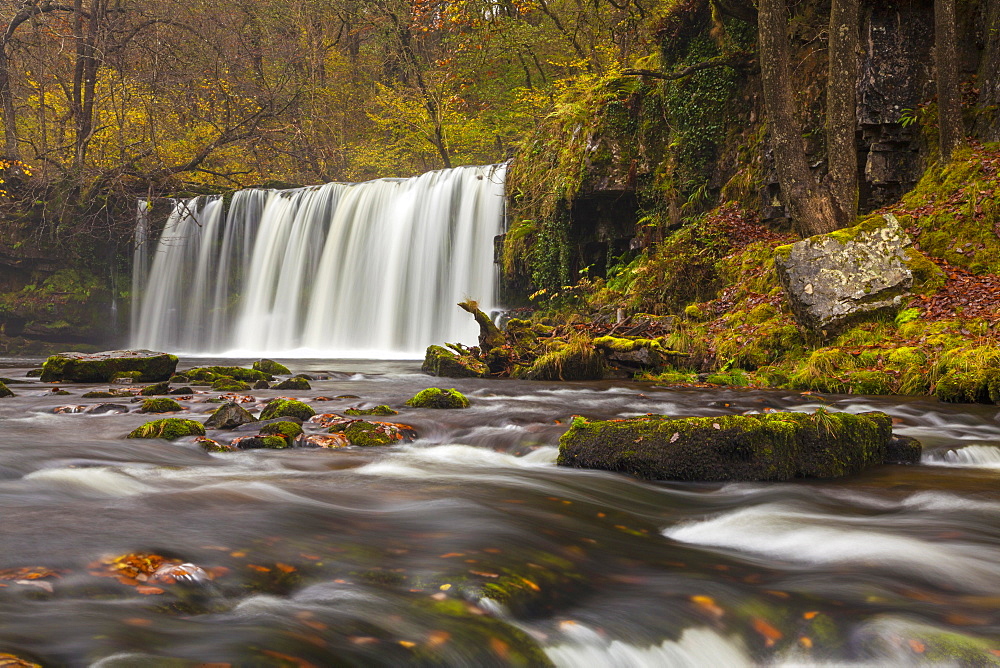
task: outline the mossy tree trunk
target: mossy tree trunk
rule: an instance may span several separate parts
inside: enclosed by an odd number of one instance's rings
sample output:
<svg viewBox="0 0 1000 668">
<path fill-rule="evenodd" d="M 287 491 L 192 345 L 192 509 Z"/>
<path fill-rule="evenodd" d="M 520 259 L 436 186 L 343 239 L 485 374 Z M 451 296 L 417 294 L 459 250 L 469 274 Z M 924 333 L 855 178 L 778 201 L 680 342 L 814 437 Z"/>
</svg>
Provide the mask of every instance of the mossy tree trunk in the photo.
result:
<svg viewBox="0 0 1000 668">
<path fill-rule="evenodd" d="M 1000 141 L 1000 0 L 987 0 L 985 8 L 985 45 L 978 78 L 980 90 L 978 132 L 981 139 L 988 141 Z"/>
<path fill-rule="evenodd" d="M 934 7 L 935 37 L 935 60 L 939 118 L 939 143 L 942 161 L 949 161 L 955 148 L 963 142 L 965 136 L 962 118 L 961 95 L 959 87 L 959 71 L 957 33 L 956 0 L 935 0 Z"/>
<path fill-rule="evenodd" d="M 791 217 L 802 235 L 807 236 L 836 230 L 842 226 L 830 193 L 813 175 L 808 162 L 804 140 L 797 118 L 792 86 L 788 34 L 788 16 L 785 0 L 760 0 L 758 7 L 759 48 L 765 106 L 778 175 L 783 199 Z"/>
<path fill-rule="evenodd" d="M 829 73 L 827 92 L 827 121 L 826 134 L 830 187 L 837 213 L 840 227 L 851 225 L 856 216 L 858 204 L 858 156 L 856 144 L 857 84 L 859 72 L 859 0 L 832 0 L 830 20 Z"/>
</svg>

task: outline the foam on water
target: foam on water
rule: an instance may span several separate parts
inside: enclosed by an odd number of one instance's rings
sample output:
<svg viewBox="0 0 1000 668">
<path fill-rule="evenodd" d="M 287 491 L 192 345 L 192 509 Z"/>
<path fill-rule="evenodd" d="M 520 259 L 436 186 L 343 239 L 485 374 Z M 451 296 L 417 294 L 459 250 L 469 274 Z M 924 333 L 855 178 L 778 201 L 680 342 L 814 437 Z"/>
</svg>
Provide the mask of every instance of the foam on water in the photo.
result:
<svg viewBox="0 0 1000 668">
<path fill-rule="evenodd" d="M 129 476 L 107 467 L 87 467 L 83 468 L 68 468 L 46 469 L 32 472 L 24 476 L 23 481 L 71 494 L 82 494 L 88 496 L 103 496 L 111 498 L 121 498 L 149 493 L 153 488 Z"/>
<path fill-rule="evenodd" d="M 956 467 L 968 467 L 994 469 L 1000 468 L 1000 447 L 985 445 L 970 445 L 964 447 L 942 451 L 937 451 L 924 454 L 921 460 L 922 463 L 935 466 Z"/>
<path fill-rule="evenodd" d="M 684 631 L 676 642 L 667 640 L 658 645 L 641 646 L 620 640 L 608 639 L 588 627 L 579 624 L 562 623 L 563 642 L 543 649 L 554 665 L 562 668 L 577 668 L 584 666 L 608 668 L 701 668 L 708 666 L 722 666 L 736 668 L 755 665 L 739 642 L 725 638 L 715 631 L 705 628 L 691 628 Z"/>
<path fill-rule="evenodd" d="M 708 519 L 683 523 L 664 530 L 662 535 L 680 542 L 734 550 L 794 563 L 816 565 L 849 564 L 904 570 L 915 576 L 946 581 L 952 585 L 983 591 L 1000 591 L 1000 568 L 988 551 L 978 552 L 971 546 L 903 535 L 873 528 L 867 520 L 853 521 L 832 515 L 805 512 L 774 502 L 725 513 Z"/>
</svg>

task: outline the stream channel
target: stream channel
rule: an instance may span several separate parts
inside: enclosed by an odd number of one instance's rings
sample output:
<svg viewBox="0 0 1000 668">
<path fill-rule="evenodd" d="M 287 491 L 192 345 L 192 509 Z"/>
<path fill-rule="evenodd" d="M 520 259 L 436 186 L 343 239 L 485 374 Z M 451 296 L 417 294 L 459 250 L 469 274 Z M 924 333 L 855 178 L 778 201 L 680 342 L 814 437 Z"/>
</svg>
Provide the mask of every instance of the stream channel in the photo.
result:
<svg viewBox="0 0 1000 668">
<path fill-rule="evenodd" d="M 294 360 L 291 369 L 319 377 L 306 392 L 256 391 L 256 400 L 295 395 L 325 414 L 360 404 L 389 404 L 401 413 L 386 419 L 414 426 L 420 437 L 410 444 L 375 448 L 259 450 L 208 455 L 194 441 L 125 440 L 126 433 L 155 416 L 136 414 L 57 414 L 55 407 L 130 400 L 82 399 L 79 394 L 102 386 L 65 384 L 72 396 L 54 396 L 51 386 L 25 377 L 42 359 L 6 359 L 0 374 L 27 383 L 9 385 L 19 396 L 0 400 L 0 649 L 48 665 L 403 665 L 502 666 L 519 662 L 518 640 L 530 636 L 556 666 L 908 665 L 941 662 L 940 648 L 983 639 L 976 662 L 997 656 L 1000 641 L 1000 407 L 943 404 L 928 398 L 822 396 L 787 392 L 670 389 L 634 382 L 564 383 L 438 379 L 420 374 L 418 361 Z M 701 484 L 641 481 L 620 474 L 556 467 L 557 444 L 572 414 L 598 419 L 643 415 L 706 416 L 774 410 L 814 410 L 820 406 L 840 411 L 884 410 L 894 418 L 896 433 L 917 437 L 925 446 L 921 465 L 880 467 L 849 479 L 771 484 Z M 212 580 L 157 587 L 105 577 L 109 560 L 130 553 L 153 553 L 195 565 Z M 403 401 L 428 386 L 457 387 L 473 402 L 467 410 L 407 409 Z M 181 401 L 192 419 L 205 420 L 217 391 Z M 506 606 L 479 597 L 490 582 L 514 592 Z M 180 365 L 245 364 L 248 360 L 183 360 Z"/>
</svg>

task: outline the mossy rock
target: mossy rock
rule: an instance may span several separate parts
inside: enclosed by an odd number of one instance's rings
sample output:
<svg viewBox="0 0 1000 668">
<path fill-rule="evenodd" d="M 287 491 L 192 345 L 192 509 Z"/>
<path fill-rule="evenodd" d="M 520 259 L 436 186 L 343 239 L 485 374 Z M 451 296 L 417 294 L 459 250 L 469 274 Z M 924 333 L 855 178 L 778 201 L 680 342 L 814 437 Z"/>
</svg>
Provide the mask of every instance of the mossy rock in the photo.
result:
<svg viewBox="0 0 1000 668">
<path fill-rule="evenodd" d="M 285 366 L 272 360 L 266 359 L 261 359 L 254 362 L 252 366 L 252 369 L 268 375 L 290 375 L 291 371 Z"/>
<path fill-rule="evenodd" d="M 192 380 L 204 380 L 212 382 L 219 379 L 219 377 L 224 377 L 246 382 L 255 382 L 261 380 L 269 381 L 274 379 L 271 375 L 253 369 L 249 369 L 241 367 L 223 366 L 211 366 L 207 367 L 199 367 L 186 370 L 182 373 Z"/>
<path fill-rule="evenodd" d="M 15 393 L 8 388 L 5 383 L 0 382 L 0 398 L 3 398 L 16 396 Z"/>
<path fill-rule="evenodd" d="M 381 422 L 368 422 L 361 420 L 356 420 L 346 425 L 342 432 L 348 439 L 352 445 L 363 447 L 390 445 L 401 441 L 412 440 L 414 433 L 408 426 Z"/>
<path fill-rule="evenodd" d="M 345 415 L 356 416 L 385 416 L 396 415 L 399 413 L 386 405 L 379 405 L 372 408 L 365 409 L 355 408 L 350 408 L 344 411 Z"/>
<path fill-rule="evenodd" d="M 92 383 L 112 381 L 119 373 L 139 373 L 137 380 L 141 382 L 158 382 L 168 380 L 174 373 L 179 359 L 173 355 L 143 350 L 138 351 L 108 351 L 97 353 L 62 353 L 48 357 L 42 368 L 41 380 L 45 382 L 62 381 Z"/>
<path fill-rule="evenodd" d="M 130 383 L 140 381 L 142 380 L 142 374 L 137 371 L 125 372 L 115 373 L 111 379 L 111 382 L 117 382 L 126 381 Z"/>
<path fill-rule="evenodd" d="M 260 435 L 273 436 L 280 436 L 284 438 L 289 447 L 292 445 L 296 437 L 303 433 L 303 429 L 299 424 L 289 421 L 278 421 L 263 426 L 260 431 Z"/>
<path fill-rule="evenodd" d="M 156 413 L 175 412 L 183 410 L 182 406 L 174 400 L 166 397 L 158 397 L 144 400 L 138 412 L 143 413 Z"/>
<path fill-rule="evenodd" d="M 485 362 L 477 359 L 470 355 L 461 355 L 441 346 L 432 345 L 427 348 L 421 370 L 425 374 L 441 377 L 462 378 L 476 378 L 488 376 L 489 370 Z"/>
<path fill-rule="evenodd" d="M 222 377 L 214 381 L 211 386 L 212 390 L 218 391 L 229 392 L 247 391 L 251 389 L 251 386 L 246 382 L 227 377 Z"/>
<path fill-rule="evenodd" d="M 1000 369 L 992 368 L 964 371 L 956 368 L 950 370 L 935 383 L 934 393 L 941 401 L 948 402 L 981 403 L 986 404 L 1000 404 Z"/>
<path fill-rule="evenodd" d="M 140 396 L 155 396 L 166 395 L 170 393 L 169 382 L 166 381 L 141 388 L 139 392 Z"/>
<path fill-rule="evenodd" d="M 426 388 L 418 393 L 406 402 L 407 406 L 418 408 L 450 409 L 461 408 L 468 408 L 470 404 L 469 400 L 457 390 L 453 388 L 449 389 L 437 388 Z"/>
<path fill-rule="evenodd" d="M 31 378 L 38 378 L 42 375 L 44 370 L 41 368 L 30 369 L 26 374 L 26 377 Z"/>
<path fill-rule="evenodd" d="M 90 391 L 83 394 L 81 398 L 99 398 L 103 399 L 108 398 L 118 398 L 122 395 L 112 392 L 108 391 Z"/>
<path fill-rule="evenodd" d="M 850 388 L 851 393 L 855 394 L 870 395 L 885 395 L 892 394 L 895 383 L 895 379 L 889 374 L 884 371 L 878 370 L 863 370 L 851 372 L 846 375 L 846 381 Z"/>
<path fill-rule="evenodd" d="M 174 440 L 189 436 L 204 436 L 206 432 L 203 425 L 194 420 L 179 418 L 165 418 L 145 423 L 128 434 L 127 438 L 156 438 L 168 440 Z"/>
<path fill-rule="evenodd" d="M 232 429 L 239 426 L 257 421 L 256 418 L 236 402 L 228 402 L 213 412 L 204 424 L 207 428 L 216 429 Z"/>
<path fill-rule="evenodd" d="M 243 450 L 258 449 L 285 449 L 291 446 L 289 443 L 282 435 L 256 435 L 236 439 L 230 444 L 235 448 Z"/>
<path fill-rule="evenodd" d="M 262 411 L 259 417 L 260 420 L 268 420 L 286 416 L 295 417 L 303 421 L 309 420 L 312 416 L 316 414 L 314 409 L 305 403 L 295 400 L 280 398 L 275 398 L 268 402 Z"/>
<path fill-rule="evenodd" d="M 307 379 L 299 377 L 293 377 L 280 382 L 274 385 L 271 389 L 282 390 L 311 390 L 311 385 Z"/>
<path fill-rule="evenodd" d="M 270 385 L 268 381 L 262 380 L 258 380 L 260 381 L 255 382 L 253 386 L 253 390 L 263 390 L 270 389 Z"/>
<path fill-rule="evenodd" d="M 561 439 L 558 461 L 560 465 L 616 471 L 644 478 L 698 481 L 778 481 L 803 477 L 834 478 L 856 473 L 889 460 L 889 447 L 892 436 L 890 416 L 879 412 L 857 414 L 831 413 L 821 410 L 814 414 L 796 413 L 777 413 L 678 419 L 655 416 L 623 420 L 590 422 L 578 416 Z"/>
<path fill-rule="evenodd" d="M 174 374 L 169 380 L 170 383 L 175 384 L 187 383 L 190 379 L 186 375 L 180 374 Z"/>
<path fill-rule="evenodd" d="M 601 380 L 607 375 L 607 365 L 605 359 L 589 341 L 583 342 L 570 342 L 537 358 L 529 367 L 515 369 L 512 377 L 527 380 L 556 381 L 591 380 Z"/>
</svg>

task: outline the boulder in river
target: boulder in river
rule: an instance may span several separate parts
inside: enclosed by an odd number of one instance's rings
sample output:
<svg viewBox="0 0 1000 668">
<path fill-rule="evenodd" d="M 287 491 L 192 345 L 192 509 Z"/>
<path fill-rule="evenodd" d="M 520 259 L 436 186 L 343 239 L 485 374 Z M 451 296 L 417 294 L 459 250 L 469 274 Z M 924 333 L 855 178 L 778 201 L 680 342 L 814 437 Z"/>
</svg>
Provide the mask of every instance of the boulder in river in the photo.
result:
<svg viewBox="0 0 1000 668">
<path fill-rule="evenodd" d="M 194 420 L 179 418 L 164 418 L 146 423 L 129 433 L 127 438 L 158 438 L 168 440 L 173 440 L 189 436 L 205 436 L 205 429 L 202 424 Z"/>
<path fill-rule="evenodd" d="M 251 369 L 270 375 L 290 375 L 291 371 L 285 366 L 272 360 L 266 359 L 261 359 L 254 362 Z"/>
<path fill-rule="evenodd" d="M 179 358 L 170 354 L 145 350 L 120 350 L 95 353 L 84 353 L 66 352 L 51 356 L 44 363 L 41 378 L 43 382 L 63 381 L 93 383 L 110 382 L 117 376 L 131 372 L 137 374 L 138 381 L 154 383 L 167 380 L 174 374 Z"/>
<path fill-rule="evenodd" d="M 296 400 L 278 397 L 268 402 L 262 411 L 259 417 L 260 420 L 268 420 L 286 416 L 295 417 L 303 421 L 309 420 L 316 412 L 307 404 Z"/>
<path fill-rule="evenodd" d="M 365 447 L 388 445 L 401 441 L 412 441 L 416 436 L 416 432 L 410 426 L 400 424 L 374 421 L 354 420 L 343 429 L 332 433 L 342 433 L 349 441 L 351 445 Z"/>
<path fill-rule="evenodd" d="M 796 320 L 801 327 L 823 337 L 834 336 L 859 320 L 899 309 L 913 282 L 913 275 L 907 264 L 907 247 L 912 243 L 894 216 L 886 213 L 883 224 L 866 222 L 854 227 L 814 236 L 776 249 L 775 260 L 778 276 Z"/>
<path fill-rule="evenodd" d="M 697 481 L 780 481 L 798 478 L 834 478 L 857 473 L 869 467 L 889 462 L 911 463 L 919 460 L 920 452 L 911 442 L 894 445 L 890 417 L 881 411 L 856 414 L 830 413 L 822 409 L 813 414 L 791 412 L 673 419 L 662 415 L 609 421 L 590 421 L 577 417 L 561 439 L 558 465 L 616 471 L 650 479 Z"/>
<path fill-rule="evenodd" d="M 470 404 L 469 400 L 457 390 L 453 388 L 449 389 L 439 388 L 426 388 L 418 393 L 406 402 L 407 406 L 418 408 L 450 409 L 463 408 L 468 408 Z"/>
<path fill-rule="evenodd" d="M 256 418 L 251 413 L 235 402 L 227 402 L 215 411 L 204 423 L 205 428 L 218 429 L 231 429 L 246 424 L 256 422 Z"/>
<path fill-rule="evenodd" d="M 490 373 L 486 364 L 469 353 L 459 353 L 444 347 L 436 345 L 430 345 L 426 350 L 424 363 L 421 368 L 422 373 L 434 376 L 458 378 L 473 377 L 485 377 Z"/>
<path fill-rule="evenodd" d="M 302 377 L 292 377 L 276 384 L 270 389 L 283 390 L 310 390 L 311 386 L 308 380 Z"/>
<path fill-rule="evenodd" d="M 9 397 L 16 396 L 14 392 L 9 389 L 4 383 L 0 382 L 0 398 L 4 398 Z"/>
<path fill-rule="evenodd" d="M 143 413 L 157 413 L 176 412 L 184 409 L 179 403 L 172 399 L 167 397 L 157 397 L 144 400 L 138 412 Z"/>
</svg>

